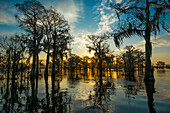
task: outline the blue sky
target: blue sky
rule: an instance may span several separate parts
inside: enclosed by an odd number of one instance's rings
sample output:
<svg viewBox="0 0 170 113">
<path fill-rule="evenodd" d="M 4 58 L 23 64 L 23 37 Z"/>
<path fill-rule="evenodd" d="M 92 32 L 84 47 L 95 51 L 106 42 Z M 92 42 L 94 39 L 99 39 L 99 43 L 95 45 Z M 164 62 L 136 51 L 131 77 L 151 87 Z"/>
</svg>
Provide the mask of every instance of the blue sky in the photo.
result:
<svg viewBox="0 0 170 113">
<path fill-rule="evenodd" d="M 85 44 L 87 44 L 86 37 L 87 35 L 92 34 L 99 34 L 110 30 L 110 26 L 113 27 L 114 23 L 118 21 L 114 13 L 110 10 L 108 5 L 109 1 L 110 0 L 39 0 L 43 5 L 47 7 L 52 6 L 58 10 L 68 21 L 71 27 L 71 33 L 74 37 L 74 41 L 72 44 L 72 49 L 73 49 L 72 53 L 83 56 L 88 55 L 92 56 L 92 54 L 88 54 Z M 16 8 L 13 6 L 17 3 L 23 2 L 23 0 L 0 0 L 1 7 L 0 8 L 0 36 L 2 36 L 14 33 L 19 33 L 23 31 L 21 29 L 17 27 L 17 23 L 15 20 L 14 16 L 17 12 Z M 164 31 L 163 31 L 157 36 L 157 40 L 156 41 L 153 37 L 153 56 L 152 58 L 153 62 L 160 60 L 170 63 L 170 34 L 169 34 Z M 122 45 L 120 50 L 116 48 L 113 41 L 109 41 L 110 47 L 114 50 L 116 54 L 123 52 L 123 48 L 127 45 L 132 45 L 132 44 L 136 47 L 144 50 L 144 43 L 143 38 L 135 36 L 133 38 L 127 39 L 124 40 L 124 44 Z M 121 2 L 121 0 L 117 0 L 117 2 Z M 169 20 L 168 23 L 170 23 Z"/>
</svg>

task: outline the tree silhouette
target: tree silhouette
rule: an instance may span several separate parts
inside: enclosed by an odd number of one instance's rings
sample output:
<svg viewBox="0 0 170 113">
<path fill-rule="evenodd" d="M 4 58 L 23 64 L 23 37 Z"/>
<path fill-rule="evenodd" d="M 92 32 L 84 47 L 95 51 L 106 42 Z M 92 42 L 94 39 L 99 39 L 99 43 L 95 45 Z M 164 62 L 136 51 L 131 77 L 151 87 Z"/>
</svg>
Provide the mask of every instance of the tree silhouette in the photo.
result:
<svg viewBox="0 0 170 113">
<path fill-rule="evenodd" d="M 31 76 L 32 88 L 33 94 L 37 94 L 35 93 L 34 92 L 34 87 L 33 89 L 35 82 L 34 84 L 35 76 L 35 68 L 36 70 L 36 93 L 38 89 L 38 68 L 39 54 L 41 50 L 41 41 L 43 37 L 43 32 L 44 32 L 42 24 L 40 23 L 40 19 L 44 10 L 44 6 L 39 2 L 35 0 L 31 0 L 33 1 L 25 1 L 22 3 L 18 3 L 15 5 L 17 9 L 21 12 L 21 15 L 17 15 L 15 16 L 19 24 L 19 26 L 20 28 L 25 30 L 27 34 L 22 36 L 23 37 L 23 41 L 27 46 L 29 53 L 29 57 L 30 59 L 33 55 L 32 62 L 32 70 Z"/>
<path fill-rule="evenodd" d="M 0 47 L 1 52 L 0 53 L 0 72 L 5 72 L 5 62 L 7 57 L 5 55 L 4 50 Z M 2 49 L 2 50 L 1 51 L 1 49 Z"/>
<path fill-rule="evenodd" d="M 89 56 L 85 56 L 81 59 L 83 60 L 81 61 L 84 72 L 84 75 L 87 75 L 88 64 Z"/>
<path fill-rule="evenodd" d="M 13 104 L 18 102 L 17 98 L 18 100 L 17 83 L 14 81 L 17 79 L 16 75 L 19 75 L 20 70 L 21 66 L 21 63 L 20 63 L 22 59 L 24 51 L 25 51 L 25 45 L 18 39 L 16 35 L 13 35 L 9 37 L 5 37 L 1 38 L 0 43 L 0 49 L 1 47 L 4 51 L 4 53 L 7 58 L 5 62 L 6 62 L 6 68 L 7 66 L 6 72 L 7 70 L 7 76 L 6 89 L 5 98 L 6 102 L 4 107 L 6 112 L 10 112 L 11 110 L 15 109 Z M 12 75 L 12 84 L 10 84 L 10 75 Z M 12 74 L 9 73 L 12 71 Z"/>
<path fill-rule="evenodd" d="M 159 68 L 164 68 L 165 66 L 165 62 L 161 61 L 159 61 L 156 63 L 156 67 Z"/>
<path fill-rule="evenodd" d="M 45 53 L 47 54 L 46 61 L 46 65 L 44 75 L 45 81 L 48 82 L 48 73 L 49 63 L 50 57 L 52 53 L 50 52 L 52 48 L 52 39 L 51 34 L 52 24 L 53 26 L 52 21 L 52 14 L 50 9 L 44 9 L 44 12 L 42 18 L 40 20 L 43 25 L 44 29 L 45 35 L 43 38 L 42 48 Z"/>
<path fill-rule="evenodd" d="M 165 21 L 167 16 L 167 12 L 169 9 L 169 1 L 163 0 L 151 0 L 153 1 L 147 0 L 130 0 L 126 1 L 123 1 L 123 2 L 119 4 L 111 4 L 111 8 L 115 10 L 120 21 L 119 20 L 120 24 L 118 26 L 118 30 L 114 30 L 110 35 L 115 38 L 114 39 L 116 46 L 119 47 L 124 38 L 128 38 L 132 36 L 132 35 L 136 35 L 144 37 L 146 43 L 145 44 L 145 79 L 146 81 L 149 80 L 150 81 L 154 80 L 154 76 L 152 75 L 151 66 L 151 61 L 150 59 L 152 51 L 152 45 L 150 40 L 152 34 L 157 35 L 157 32 L 160 32 L 160 26 L 167 31 L 170 32 L 167 27 Z"/>
<path fill-rule="evenodd" d="M 111 70 L 112 64 L 114 61 L 113 62 L 114 55 L 113 54 L 110 54 L 106 55 L 105 59 L 107 66 L 106 64 L 107 74 L 108 76 L 108 68 L 111 73 Z"/>
<path fill-rule="evenodd" d="M 9 77 L 10 69 L 10 65 L 12 62 L 12 78 L 14 81 L 16 73 L 18 73 L 19 72 L 18 67 L 19 61 L 21 60 L 21 56 L 22 57 L 25 50 L 25 45 L 18 39 L 16 35 L 12 35 L 14 36 L 1 38 L 0 43 L 0 48 L 2 48 L 6 51 L 7 61 L 7 66 L 8 70 L 7 68 L 8 77 Z"/>
<path fill-rule="evenodd" d="M 137 49 L 135 52 L 137 58 L 138 72 L 143 72 L 143 68 L 144 66 L 143 67 L 145 59 L 144 56 L 144 52 L 140 51 L 142 50 Z"/>
<path fill-rule="evenodd" d="M 106 55 L 110 52 L 109 45 L 106 43 L 109 38 L 110 37 L 108 37 L 105 35 L 98 36 L 96 35 L 89 35 L 88 38 L 88 42 L 90 43 L 85 46 L 87 47 L 89 52 L 94 51 L 94 56 L 95 56 L 97 57 L 99 61 L 97 62 L 99 63 L 100 77 L 102 77 L 102 61 Z"/>
<path fill-rule="evenodd" d="M 146 91 L 148 99 L 148 106 L 150 113 L 156 113 L 156 110 L 154 104 L 154 96 L 153 95 L 155 92 L 154 82 L 145 82 Z"/>
<path fill-rule="evenodd" d="M 52 64 L 53 62 L 52 67 L 52 78 L 54 79 L 56 71 L 55 72 L 56 66 L 57 65 L 58 67 L 57 71 L 59 71 L 59 67 L 62 61 L 64 56 L 68 50 L 69 50 L 68 45 L 70 42 L 72 37 L 70 36 L 69 31 L 70 25 L 69 27 L 68 23 L 60 13 L 57 13 L 55 9 L 51 8 L 50 10 L 51 16 L 50 18 L 53 20 L 51 20 L 52 24 L 50 27 L 52 29 L 50 29 L 52 41 Z"/>
<path fill-rule="evenodd" d="M 40 22 L 39 22 L 43 12 L 44 8 L 44 6 L 39 2 L 35 0 L 31 1 L 24 1 L 24 3 L 14 5 L 16 6 L 16 8 L 24 15 L 16 15 L 16 19 L 18 20 L 19 26 L 20 28 L 25 30 L 28 34 L 25 38 L 25 43 L 26 41 L 27 46 L 29 49 L 30 54 L 33 55 L 32 70 L 33 74 L 35 74 L 36 59 L 38 62 L 38 55 L 40 48 L 40 42 L 42 38 L 43 34 L 43 29 L 41 24 L 40 26 Z"/>
<path fill-rule="evenodd" d="M 90 112 L 90 109 L 100 109 L 100 111 L 106 113 L 110 111 L 112 111 L 112 107 L 108 106 L 108 104 L 111 100 L 110 96 L 115 93 L 115 89 L 116 90 L 114 82 L 108 82 L 110 81 L 104 82 L 102 81 L 104 80 L 100 80 L 98 81 L 94 81 L 96 82 L 93 89 L 94 93 L 95 94 L 91 95 L 91 91 L 90 90 L 89 101 L 92 101 L 93 104 L 91 105 L 93 106 L 87 107 L 89 110 Z"/>
</svg>

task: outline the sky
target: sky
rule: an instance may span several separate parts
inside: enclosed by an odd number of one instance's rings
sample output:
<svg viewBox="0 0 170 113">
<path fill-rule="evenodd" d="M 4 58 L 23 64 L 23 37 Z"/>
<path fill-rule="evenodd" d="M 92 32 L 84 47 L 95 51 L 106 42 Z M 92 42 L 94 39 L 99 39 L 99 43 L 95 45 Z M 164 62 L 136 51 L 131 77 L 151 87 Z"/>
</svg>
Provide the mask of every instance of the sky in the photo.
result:
<svg viewBox="0 0 170 113">
<path fill-rule="evenodd" d="M 57 11 L 61 13 L 65 18 L 68 22 L 70 26 L 70 32 L 74 39 L 71 46 L 72 50 L 72 53 L 82 56 L 93 56 L 93 53 L 89 54 L 86 48 L 87 40 L 87 35 L 94 34 L 100 34 L 111 30 L 112 26 L 114 29 L 114 23 L 118 22 L 118 20 L 113 10 L 110 9 L 109 5 L 108 5 L 111 0 L 39 0 L 45 7 L 49 7 L 51 6 L 57 9 Z M 0 8 L 0 37 L 2 37 L 10 34 L 24 32 L 19 28 L 17 27 L 17 23 L 14 16 L 18 12 L 14 5 L 17 3 L 21 3 L 25 0 L 0 0 L 1 7 Z M 170 34 L 162 30 L 161 31 L 156 38 L 152 36 L 153 53 L 152 54 L 152 62 L 155 63 L 158 61 L 163 61 L 169 64 L 170 64 Z M 119 54 L 123 52 L 123 48 L 127 45 L 132 45 L 136 48 L 142 49 L 144 52 L 144 45 L 145 43 L 143 38 L 142 37 L 134 36 L 134 37 L 127 39 L 125 39 L 123 45 L 121 45 L 120 49 L 116 48 L 113 40 L 109 40 L 108 43 L 109 43 L 111 48 L 114 52 L 115 54 Z M 40 59 L 45 57 L 45 54 L 41 54 Z M 121 0 L 116 0 L 117 4 L 121 2 Z M 170 25 L 170 21 L 168 21 L 169 26 Z M 169 15 L 168 18 L 166 18 L 170 20 Z"/>
</svg>

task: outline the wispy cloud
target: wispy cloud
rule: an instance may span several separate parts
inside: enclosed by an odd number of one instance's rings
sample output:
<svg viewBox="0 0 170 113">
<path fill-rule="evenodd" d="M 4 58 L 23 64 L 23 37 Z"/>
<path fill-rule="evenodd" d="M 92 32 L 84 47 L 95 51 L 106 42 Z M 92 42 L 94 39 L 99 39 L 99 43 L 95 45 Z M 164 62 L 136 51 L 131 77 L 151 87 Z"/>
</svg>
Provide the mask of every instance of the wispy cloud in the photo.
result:
<svg viewBox="0 0 170 113">
<path fill-rule="evenodd" d="M 0 16 L 1 14 L 0 20 L 0 24 L 14 24 L 16 22 L 14 16 L 10 15 L 12 14 L 7 13 L 4 11 L 0 11 Z"/>
<path fill-rule="evenodd" d="M 63 0 L 55 1 L 57 0 L 49 1 L 47 2 L 46 0 L 42 0 L 42 3 L 47 7 L 53 6 L 55 8 L 63 15 L 64 15 L 65 19 L 68 20 L 68 21 L 72 28 L 76 27 L 74 25 L 77 21 L 78 23 L 79 18 L 81 18 L 82 17 L 80 13 L 83 11 L 83 3 L 81 2 L 77 2 L 74 0 Z M 7 3 L 9 2 L 0 2 L 1 5 L 0 10 L 0 24 L 12 24 L 16 23 L 16 21 L 14 15 L 14 14 L 18 12 L 17 11 L 15 7 L 14 6 L 15 3 L 11 2 Z"/>
<path fill-rule="evenodd" d="M 75 27 L 75 23 L 78 23 L 79 22 L 79 18 L 82 18 L 81 14 L 83 11 L 83 3 L 81 2 L 75 2 L 75 0 L 64 0 L 62 1 L 57 3 L 55 7 L 60 13 L 64 15 L 65 19 L 68 20 L 69 24 L 71 25 L 71 29 L 74 29 Z"/>
<path fill-rule="evenodd" d="M 71 35 L 72 34 L 74 38 L 72 43 L 73 53 L 79 54 L 80 55 L 87 54 L 86 43 L 87 45 L 86 37 L 88 34 L 92 34 L 86 30 L 83 29 L 77 30 L 78 26 L 75 26 L 77 25 L 75 24 L 80 22 L 78 21 L 84 17 L 82 16 L 84 11 L 83 6 L 84 8 L 83 4 L 84 5 L 81 1 L 78 2 L 74 0 L 64 0 L 62 1 L 57 2 L 57 4 L 54 3 L 53 6 L 54 7 L 58 10 L 57 11 L 61 13 L 65 18 L 68 22 L 70 26 L 71 31 Z"/>
<path fill-rule="evenodd" d="M 10 6 L 13 8 L 8 8 L 11 7 L 7 5 L 10 5 L 2 2 L 1 1 L 0 14 L 0 24 L 15 24 L 16 23 L 15 19 L 14 14 L 16 11 L 14 7 L 15 6 Z"/>
<path fill-rule="evenodd" d="M 98 20 L 99 18 L 98 29 L 96 29 L 96 32 L 92 33 L 87 30 L 79 30 L 75 32 L 73 32 L 75 39 L 74 37 L 74 42 L 72 43 L 73 45 L 74 50 L 79 52 L 79 54 L 86 54 L 87 56 L 88 52 L 86 46 L 87 43 L 88 45 L 87 36 L 87 35 L 94 34 L 100 34 L 105 32 L 111 30 L 110 24 L 111 26 L 115 21 L 116 23 L 117 19 L 114 12 L 111 10 L 110 6 L 106 6 L 110 3 L 108 2 L 113 2 L 110 0 L 102 0 L 101 3 L 98 4 L 94 6 L 94 9 L 97 9 L 97 12 L 94 12 L 100 14 L 95 18 L 98 22 L 97 18 Z M 121 2 L 120 0 L 118 1 Z M 121 50 L 116 50 L 119 51 Z M 91 55 L 93 54 L 92 52 Z"/>
<path fill-rule="evenodd" d="M 87 39 L 88 41 L 87 36 L 93 34 L 87 30 L 78 30 L 77 32 L 79 33 L 75 34 L 74 33 L 74 38 L 75 36 L 73 43 L 72 41 L 73 49 L 73 53 L 75 53 L 79 55 L 86 56 L 84 55 L 93 56 L 93 52 L 91 53 L 89 53 L 87 47 L 86 49 L 86 44 L 88 44 L 88 43 Z"/>
<path fill-rule="evenodd" d="M 5 31 L 0 31 L 0 37 L 11 36 L 15 34 L 16 32 L 15 31 L 11 32 Z"/>
<path fill-rule="evenodd" d="M 170 47 L 170 42 L 169 35 L 166 35 L 162 36 L 158 36 L 157 38 L 153 37 L 151 38 L 152 48 L 161 47 Z M 143 40 L 134 45 L 134 47 L 138 48 L 142 50 L 146 49 L 145 48 L 145 40 Z"/>
<path fill-rule="evenodd" d="M 97 9 L 97 10 L 99 13 L 100 20 L 98 24 L 98 28 L 96 32 L 98 34 L 105 33 L 103 32 L 110 31 L 111 29 L 111 25 L 113 25 L 117 20 L 118 22 L 118 20 L 114 11 L 112 9 L 111 11 L 110 4 L 111 3 L 114 1 L 110 0 L 102 0 L 100 4 L 98 4 Z M 117 3 L 121 3 L 122 0 L 116 0 Z"/>
<path fill-rule="evenodd" d="M 87 39 L 87 35 L 91 35 L 92 33 L 86 30 L 80 30 L 76 32 L 78 32 L 78 33 L 73 35 L 75 36 L 73 43 L 72 44 L 77 46 L 75 47 L 81 50 L 82 48 L 83 50 L 86 48 L 86 44 L 88 44 Z"/>
</svg>

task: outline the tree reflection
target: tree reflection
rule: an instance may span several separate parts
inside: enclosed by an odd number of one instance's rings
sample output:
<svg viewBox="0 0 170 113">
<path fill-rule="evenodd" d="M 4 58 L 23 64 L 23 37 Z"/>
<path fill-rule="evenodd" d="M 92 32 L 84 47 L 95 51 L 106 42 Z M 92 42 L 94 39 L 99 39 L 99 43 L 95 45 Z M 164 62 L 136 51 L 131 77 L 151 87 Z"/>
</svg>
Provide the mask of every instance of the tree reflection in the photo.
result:
<svg viewBox="0 0 170 113">
<path fill-rule="evenodd" d="M 126 79 L 125 83 L 124 87 L 125 87 L 124 93 L 125 91 L 125 97 L 129 99 L 129 102 L 130 104 L 131 100 L 130 102 L 131 99 L 135 99 L 135 95 L 136 97 L 138 90 L 139 92 L 138 87 L 138 85 L 133 83 L 136 82 L 136 79 L 134 75 L 134 71 L 133 74 L 132 72 L 130 76 L 125 76 L 125 81 Z"/>
<path fill-rule="evenodd" d="M 148 105 L 150 113 L 156 113 L 155 106 L 154 108 L 154 104 L 153 101 L 154 103 L 153 93 L 155 93 L 154 82 L 145 82 L 146 90 L 146 91 L 148 98 Z"/>
<path fill-rule="evenodd" d="M 69 95 L 67 87 L 72 88 L 71 92 L 73 95 L 77 95 L 76 86 L 80 85 L 81 88 L 87 88 L 90 93 L 88 101 L 94 106 L 98 106 L 98 108 L 104 112 L 110 111 L 109 104 L 108 104 L 111 100 L 111 96 L 115 91 L 115 84 L 112 82 L 116 79 L 116 85 L 123 89 L 126 97 L 135 99 L 135 97 L 138 93 L 140 89 L 144 89 L 143 84 L 143 76 L 144 62 L 145 64 L 145 81 L 154 81 L 153 70 L 150 59 L 152 51 L 150 38 L 153 33 L 159 32 L 159 24 L 162 24 L 164 29 L 165 25 L 166 10 L 169 10 L 169 0 L 144 0 L 147 2 L 136 0 L 130 0 L 130 2 L 120 0 L 122 3 L 115 2 L 115 4 L 111 2 L 111 9 L 115 9 L 119 19 L 120 14 L 128 14 L 129 16 L 118 25 L 118 29 L 102 34 L 89 35 L 86 37 L 83 36 L 79 41 L 79 38 L 73 38 L 70 26 L 70 22 L 67 21 L 63 15 L 58 12 L 55 8 L 51 7 L 47 8 L 38 1 L 34 0 L 29 1 L 25 1 L 16 4 L 15 6 L 18 11 L 15 16 L 18 23 L 18 27 L 24 32 L 18 34 L 14 34 L 4 37 L 0 35 L 0 112 L 50 112 L 57 113 L 70 112 L 71 96 Z M 125 47 L 125 51 L 119 54 L 115 54 L 110 48 L 110 37 L 114 37 L 115 44 L 118 48 L 125 37 L 129 37 L 135 34 L 144 37 L 146 41 L 146 48 L 145 55 L 141 50 L 133 48 L 133 45 Z M 79 42 L 82 38 L 86 38 L 87 42 L 86 46 L 89 52 L 93 52 L 94 53 L 93 57 L 85 56 L 81 57 L 72 53 L 71 41 L 75 41 Z M 153 94 L 155 92 L 154 87 L 154 82 L 145 82 L 147 96 L 149 109 L 151 113 L 155 113 Z M 164 61 L 158 61 L 156 65 L 157 68 L 161 68 L 161 70 L 157 70 L 157 74 L 164 75 L 169 71 L 163 68 L 168 67 Z M 67 81 L 63 83 L 64 89 L 59 86 L 64 76 L 67 76 Z M 102 5 L 107 4 L 107 0 L 102 0 Z M 42 58 L 44 53 L 47 59 L 43 58 L 40 61 L 40 55 Z M 90 86 L 94 86 L 94 91 L 90 91 Z M 85 97 L 79 101 L 83 102 L 86 98 Z M 43 76 L 40 72 L 44 68 Z M 115 71 L 115 75 L 112 76 L 113 70 Z M 138 70 L 138 78 L 135 76 Z M 82 87 L 82 83 L 82 79 L 85 86 Z M 77 54 L 81 54 L 85 51 L 82 51 Z M 41 62 L 45 60 L 45 65 Z M 39 77 L 44 78 L 43 81 Z M 98 80 L 94 78 L 98 76 Z M 134 15 L 130 12 L 135 12 Z M 153 12 L 150 14 L 146 12 Z M 112 14 L 109 18 L 113 16 Z"/>
<path fill-rule="evenodd" d="M 111 100 L 110 96 L 114 94 L 115 92 L 115 87 L 114 83 L 108 81 L 104 82 L 101 77 L 99 80 L 96 80 L 96 84 L 94 85 L 94 89 L 93 89 L 95 93 L 94 92 L 94 96 L 93 94 L 92 96 L 90 91 L 89 100 L 90 102 L 88 103 L 93 103 L 92 106 L 93 104 L 94 108 L 96 107 L 100 109 L 102 112 L 107 113 L 105 112 L 110 112 L 113 108 L 109 106 L 109 103 Z"/>
<path fill-rule="evenodd" d="M 52 84 L 52 91 L 51 95 L 52 109 L 52 113 L 64 113 L 70 111 L 71 98 L 68 94 L 67 89 L 65 91 L 61 91 L 60 88 L 60 84 L 59 82 L 61 81 L 57 80 L 56 79 L 55 84 Z M 61 78 L 56 78 L 59 79 Z"/>
</svg>

